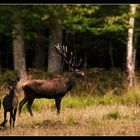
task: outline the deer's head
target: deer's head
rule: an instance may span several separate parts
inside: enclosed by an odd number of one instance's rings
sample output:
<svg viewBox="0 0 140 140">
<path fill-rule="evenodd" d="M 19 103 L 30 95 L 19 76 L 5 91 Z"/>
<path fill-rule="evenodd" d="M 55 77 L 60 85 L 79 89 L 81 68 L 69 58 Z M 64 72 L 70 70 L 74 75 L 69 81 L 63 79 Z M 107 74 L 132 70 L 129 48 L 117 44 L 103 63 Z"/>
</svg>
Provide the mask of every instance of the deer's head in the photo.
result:
<svg viewBox="0 0 140 140">
<path fill-rule="evenodd" d="M 15 90 L 16 88 L 16 86 L 20 79 L 18 76 L 15 80 L 13 80 L 9 78 L 8 79 L 8 86 L 9 90 Z"/>
</svg>

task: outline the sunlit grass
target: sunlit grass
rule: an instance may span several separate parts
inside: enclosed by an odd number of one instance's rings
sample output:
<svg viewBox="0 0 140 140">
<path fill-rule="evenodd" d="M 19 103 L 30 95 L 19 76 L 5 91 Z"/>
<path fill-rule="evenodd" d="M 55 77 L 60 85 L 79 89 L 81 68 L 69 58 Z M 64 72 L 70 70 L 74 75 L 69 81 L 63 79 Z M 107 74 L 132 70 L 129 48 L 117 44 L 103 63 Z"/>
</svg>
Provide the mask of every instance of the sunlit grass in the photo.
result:
<svg viewBox="0 0 140 140">
<path fill-rule="evenodd" d="M 90 136 L 101 135 L 140 135 L 140 127 L 139 123 L 140 117 L 139 105 L 140 97 L 140 90 L 139 83 L 134 87 L 128 90 L 121 90 L 118 95 L 118 91 L 119 87 L 122 83 L 122 73 L 116 71 L 109 73 L 110 72 L 101 73 L 95 74 L 97 73 L 90 73 L 90 77 L 83 80 L 78 81 L 76 87 L 70 92 L 65 95 L 62 100 L 61 105 L 61 112 L 59 116 L 57 115 L 55 107 L 55 99 L 35 99 L 32 106 L 32 110 L 34 115 L 32 118 L 27 110 L 26 103 L 23 107 L 21 116 L 19 116 L 17 112 L 17 117 L 15 129 L 9 131 L 9 121 L 8 121 L 6 130 L 0 130 L 0 135 L 8 135 L 10 136 L 15 135 L 19 136 L 25 135 L 36 136 L 54 136 L 59 135 L 63 136 L 70 135 L 70 136 L 75 135 L 86 135 Z M 0 110 L 0 121 L 3 122 L 3 107 Z M 19 103 L 23 99 L 24 93 L 19 94 Z M 7 117 L 9 120 L 9 113 Z"/>
<path fill-rule="evenodd" d="M 35 99 L 31 107 L 33 111 L 37 111 L 38 112 L 42 110 L 46 107 L 50 108 L 49 107 L 51 108 L 54 107 L 54 101 L 53 100 L 43 99 Z M 27 103 L 25 103 L 22 108 L 23 113 L 24 112 L 27 111 Z M 19 98 L 19 103 L 23 98 L 21 95 Z"/>
<path fill-rule="evenodd" d="M 34 136 L 37 135 L 50 136 L 63 135 L 61 136 L 68 135 L 135 135 L 139 133 L 139 123 L 140 116 L 139 107 L 133 104 L 130 106 L 122 104 L 117 103 L 113 104 L 98 104 L 94 102 L 93 103 L 93 104 L 88 105 L 87 101 L 88 101 L 89 97 L 87 97 L 85 104 L 81 106 L 83 101 L 85 97 L 78 97 L 68 95 L 63 98 L 62 103 L 62 108 L 61 113 L 59 116 L 56 114 L 56 110 L 54 110 L 54 101 L 52 100 L 42 99 L 38 99 L 33 102 L 35 106 L 39 105 L 40 110 L 36 109 L 33 105 L 33 109 L 34 117 L 31 117 L 27 111 L 26 110 L 22 112 L 21 116 L 20 117 L 17 113 L 17 118 L 16 122 L 15 129 L 11 131 L 9 129 L 9 121 L 7 124 L 7 129 L 4 131 L 0 130 L 0 135 L 30 135 Z M 71 102 L 68 104 L 73 104 L 72 100 L 76 105 L 77 103 L 76 101 L 75 103 L 75 98 L 79 98 L 79 102 L 77 106 L 72 108 L 68 106 L 69 105 L 64 102 Z M 1 115 L 0 118 L 1 122 L 3 119 L 3 115 Z M 0 111 L 1 114 L 3 114 L 3 107 Z M 90 99 L 90 100 L 95 99 L 96 101 L 96 97 L 95 97 Z M 102 99 L 98 97 L 97 99 L 99 100 Z M 8 118 L 6 119 L 9 119 L 9 115 L 7 116 Z M 106 100 L 107 96 L 105 99 Z"/>
<path fill-rule="evenodd" d="M 129 105 L 139 105 L 140 97 L 140 89 L 136 88 L 130 90 L 123 95 L 122 96 L 116 95 L 108 95 L 108 94 L 101 96 L 92 96 L 90 95 L 86 96 L 80 95 L 82 96 L 74 95 L 69 95 L 71 94 L 66 95 L 62 98 L 61 105 L 61 109 L 70 108 L 83 108 L 94 105 L 112 105 L 116 104 Z M 55 108 L 55 100 L 53 99 L 35 99 L 32 105 L 32 110 L 36 111 L 40 111 L 41 110 L 45 107 L 53 109 Z M 27 111 L 27 105 L 26 103 L 23 107 L 22 111 Z M 21 98 L 19 100 L 21 101 L 23 97 L 19 97 Z"/>
</svg>

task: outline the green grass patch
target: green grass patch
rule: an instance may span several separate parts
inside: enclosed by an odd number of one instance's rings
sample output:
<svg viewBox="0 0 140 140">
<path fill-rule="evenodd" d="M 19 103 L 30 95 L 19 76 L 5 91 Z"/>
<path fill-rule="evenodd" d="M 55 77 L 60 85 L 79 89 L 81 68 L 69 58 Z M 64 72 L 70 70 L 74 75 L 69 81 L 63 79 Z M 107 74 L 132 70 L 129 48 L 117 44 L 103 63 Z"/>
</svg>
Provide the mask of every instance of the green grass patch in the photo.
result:
<svg viewBox="0 0 140 140">
<path fill-rule="evenodd" d="M 48 106 L 52 106 L 53 102 L 52 100 L 42 99 L 35 99 L 31 107 L 32 111 L 37 111 L 37 112 L 42 110 L 46 105 Z M 22 111 L 27 111 L 27 103 L 25 103 L 22 108 Z"/>
<path fill-rule="evenodd" d="M 96 106 L 97 105 L 109 105 L 114 104 L 119 102 L 119 97 L 114 95 L 103 95 L 105 96 L 100 96 L 96 97 L 94 102 Z"/>
<path fill-rule="evenodd" d="M 89 106 L 93 104 L 94 104 L 93 99 L 93 97 L 89 96 L 91 97 L 87 96 L 66 96 L 68 97 L 64 97 L 62 101 L 63 106 L 66 107 L 71 108 L 84 107 Z"/>
<path fill-rule="evenodd" d="M 122 96 L 121 97 L 120 102 L 121 104 L 132 105 L 139 105 L 140 103 L 140 88 L 136 87 L 138 88 L 135 87 L 131 89 L 126 93 Z"/>
<path fill-rule="evenodd" d="M 113 95 L 109 96 L 110 95 L 98 96 L 92 96 L 88 95 L 90 96 L 70 96 L 64 97 L 63 101 L 61 102 L 63 102 L 63 106 L 66 107 L 72 108 L 79 107 L 86 107 L 92 105 L 108 105 L 112 104 L 119 103 L 120 99 L 120 97 L 118 96 Z"/>
<path fill-rule="evenodd" d="M 113 110 L 111 111 L 102 117 L 105 119 L 112 119 L 110 118 L 117 120 L 115 119 L 120 119 L 121 118 L 121 114 L 116 110 Z"/>
</svg>

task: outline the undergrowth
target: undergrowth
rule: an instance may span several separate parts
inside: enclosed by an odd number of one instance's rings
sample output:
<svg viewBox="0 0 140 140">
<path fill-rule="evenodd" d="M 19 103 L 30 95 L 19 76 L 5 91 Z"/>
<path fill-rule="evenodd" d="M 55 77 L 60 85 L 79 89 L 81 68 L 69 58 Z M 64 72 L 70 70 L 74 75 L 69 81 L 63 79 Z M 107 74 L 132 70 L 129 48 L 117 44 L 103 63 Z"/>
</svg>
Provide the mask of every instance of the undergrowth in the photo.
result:
<svg viewBox="0 0 140 140">
<path fill-rule="evenodd" d="M 68 93 L 65 96 L 62 100 L 62 109 L 67 107 L 69 108 L 86 107 L 92 105 L 111 105 L 115 104 L 132 105 L 139 105 L 140 97 L 140 90 L 139 81 L 138 81 L 136 86 L 128 90 L 124 89 L 125 85 L 125 74 L 122 70 L 115 69 L 108 71 L 101 69 L 91 69 L 87 71 L 85 71 L 85 77 L 83 78 L 78 79 L 77 82 L 76 86 Z M 6 89 L 6 81 L 8 77 L 13 78 L 15 77 L 15 73 L 11 71 L 4 71 L 0 76 L 0 98 L 2 99 Z M 32 106 L 33 111 L 34 110 L 39 111 L 45 106 L 55 108 L 55 104 L 54 100 L 38 99 L 37 101 L 36 98 Z M 27 72 L 29 80 L 30 79 L 49 79 L 53 76 L 48 73 L 45 71 L 40 71 L 32 69 Z M 23 111 L 26 111 L 26 105 L 23 106 Z M 20 101 L 21 101 L 23 97 L 19 95 Z"/>
</svg>

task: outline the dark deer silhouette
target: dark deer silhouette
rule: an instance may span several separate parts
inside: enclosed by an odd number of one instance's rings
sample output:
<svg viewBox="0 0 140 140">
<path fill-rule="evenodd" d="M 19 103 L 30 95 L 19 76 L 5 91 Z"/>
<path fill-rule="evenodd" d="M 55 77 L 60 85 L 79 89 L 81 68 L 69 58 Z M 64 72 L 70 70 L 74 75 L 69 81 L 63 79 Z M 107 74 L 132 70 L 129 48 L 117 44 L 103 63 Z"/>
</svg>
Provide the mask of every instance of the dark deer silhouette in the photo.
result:
<svg viewBox="0 0 140 140">
<path fill-rule="evenodd" d="M 10 129 L 13 125 L 14 128 L 16 117 L 16 115 L 18 103 L 18 98 L 16 94 L 15 95 L 16 86 L 18 82 L 20 79 L 19 77 L 15 80 L 8 79 L 8 86 L 10 93 L 4 97 L 3 101 L 4 113 L 4 120 L 1 124 L 1 126 L 5 127 L 6 126 L 7 118 L 6 120 L 7 114 L 7 112 L 10 112 Z"/>
<path fill-rule="evenodd" d="M 22 101 L 20 102 L 19 107 L 19 116 L 23 105 L 27 102 L 27 108 L 31 116 L 33 116 L 32 109 L 31 111 L 31 106 L 35 98 L 40 98 L 55 99 L 55 103 L 57 110 L 57 114 L 61 113 L 60 112 L 61 101 L 62 99 L 68 91 L 69 91 L 75 86 L 76 82 L 76 77 L 79 76 L 83 77 L 84 75 L 84 73 L 83 72 L 78 70 L 77 67 L 81 64 L 82 60 L 83 59 L 80 59 L 77 61 L 76 57 L 74 57 L 72 52 L 68 54 L 67 47 L 60 45 L 55 45 L 55 48 L 58 54 L 62 56 L 71 69 L 71 73 L 70 71 L 66 76 L 52 79 L 50 80 L 31 80 L 22 87 L 24 91 L 24 97 Z"/>
</svg>

